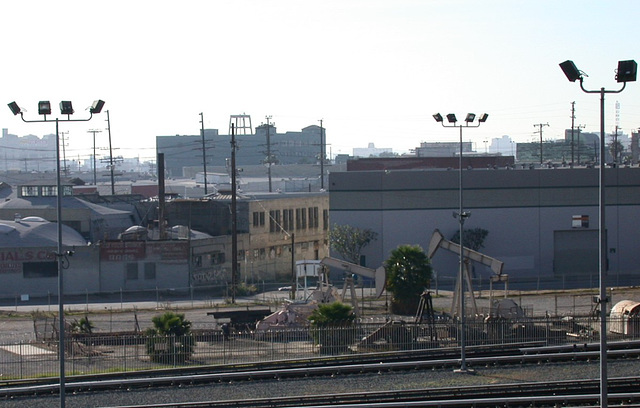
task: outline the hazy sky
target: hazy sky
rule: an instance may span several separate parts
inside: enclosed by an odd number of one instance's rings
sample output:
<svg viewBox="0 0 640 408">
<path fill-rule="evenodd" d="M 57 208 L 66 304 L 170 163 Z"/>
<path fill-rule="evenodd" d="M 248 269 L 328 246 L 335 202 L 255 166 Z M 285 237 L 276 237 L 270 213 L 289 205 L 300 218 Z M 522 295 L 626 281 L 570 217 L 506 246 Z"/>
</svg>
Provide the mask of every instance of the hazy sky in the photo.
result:
<svg viewBox="0 0 640 408">
<path fill-rule="evenodd" d="M 114 155 L 154 157 L 156 135 L 199 134 L 201 111 L 206 127 L 228 132 L 230 114 L 250 114 L 254 128 L 270 114 L 280 132 L 295 131 L 323 120 L 331 153 L 351 153 L 353 147 L 365 147 L 369 142 L 403 153 L 424 141 L 457 141 L 458 131 L 442 127 L 433 120 L 432 113 L 456 113 L 461 120 L 467 112 L 489 113 L 489 120 L 479 128 L 464 131 L 464 139 L 476 141 L 478 151 L 485 149 L 482 141 L 507 134 L 519 142 L 537 140 L 535 124 L 545 122 L 544 139 L 557 139 L 571 126 L 571 102 L 576 101 L 576 124 L 586 125 L 585 131 L 599 131 L 599 96 L 582 93 L 578 84 L 568 82 L 557 64 L 571 58 L 584 73 L 586 89 L 620 89 L 614 78 L 618 60 L 640 59 L 640 3 L 636 0 L 603 1 L 545 0 L 289 0 L 75 1 L 1 1 L 2 70 L 0 92 L 5 101 L 0 111 L 0 126 L 17 135 L 54 133 L 54 124 L 25 124 L 5 106 L 15 99 L 27 112 L 24 118 L 37 119 L 37 101 L 49 99 L 56 108 L 59 100 L 72 100 L 78 118 L 88 115 L 83 109 L 95 99 L 103 99 L 110 114 Z M 640 83 L 630 83 L 622 94 L 606 95 L 607 132 L 615 128 L 615 101 L 620 101 L 620 126 L 626 134 L 640 127 Z M 61 124 L 61 131 L 69 131 L 67 154 L 87 154 L 93 140 L 87 129 L 106 129 L 104 111 L 90 122 Z M 108 147 L 107 131 L 98 134 L 97 147 Z"/>
</svg>

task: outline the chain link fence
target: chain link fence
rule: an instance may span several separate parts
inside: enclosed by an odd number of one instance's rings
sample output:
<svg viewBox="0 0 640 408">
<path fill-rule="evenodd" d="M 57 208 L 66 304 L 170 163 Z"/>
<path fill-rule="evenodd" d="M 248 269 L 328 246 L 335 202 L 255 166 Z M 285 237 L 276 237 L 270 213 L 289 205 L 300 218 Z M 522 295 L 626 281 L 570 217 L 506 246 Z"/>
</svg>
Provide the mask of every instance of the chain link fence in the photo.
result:
<svg viewBox="0 0 640 408">
<path fill-rule="evenodd" d="M 142 333 L 70 334 L 65 338 L 65 361 L 66 375 L 92 374 L 177 367 L 248 363 L 375 352 L 403 350 L 433 349 L 460 346 L 461 323 L 457 320 L 438 319 L 430 323 L 415 324 L 398 321 L 380 321 L 362 322 L 346 327 L 282 327 L 275 330 L 258 331 L 244 330 L 208 330 L 196 329 L 188 336 L 179 337 L 163 336 L 147 336 Z M 580 344 L 599 341 L 599 320 L 595 317 L 543 317 L 514 320 L 496 318 L 479 320 L 469 319 L 465 321 L 465 344 L 469 346 L 482 345 L 535 342 L 543 345 Z M 40 377 L 55 377 L 59 375 L 58 339 L 52 338 L 41 338 L 36 340 L 0 344 L 0 370 L 4 380 Z M 608 333 L 608 341 L 640 339 L 640 324 L 637 318 L 609 319 L 608 328 L 615 328 L 620 333 Z"/>
</svg>

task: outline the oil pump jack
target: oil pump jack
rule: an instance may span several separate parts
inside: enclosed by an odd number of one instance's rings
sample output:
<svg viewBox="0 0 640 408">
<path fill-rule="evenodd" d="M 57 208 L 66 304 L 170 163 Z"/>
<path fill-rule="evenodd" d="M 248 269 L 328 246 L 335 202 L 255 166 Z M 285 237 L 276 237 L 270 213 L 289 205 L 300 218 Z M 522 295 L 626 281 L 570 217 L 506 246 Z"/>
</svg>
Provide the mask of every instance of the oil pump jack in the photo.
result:
<svg viewBox="0 0 640 408">
<path fill-rule="evenodd" d="M 490 290 L 490 304 L 493 304 L 493 282 L 505 282 L 505 297 L 506 297 L 508 281 L 508 275 L 502 273 L 504 263 L 498 260 L 468 248 L 464 247 L 462 251 L 464 266 L 463 270 L 464 274 L 463 278 L 471 295 L 471 306 L 473 315 L 477 315 L 477 307 L 473 294 L 473 290 L 470 271 L 471 267 L 471 261 L 477 262 L 490 268 L 494 273 L 490 280 L 491 289 Z M 454 253 L 460 255 L 461 249 L 460 245 L 445 239 L 440 231 L 435 229 L 430 241 L 427 255 L 431 260 L 439 248 L 441 248 Z M 460 306 L 462 296 L 464 296 L 462 282 L 457 281 L 456 283 L 451 310 L 451 316 L 457 312 L 461 313 Z"/>
<path fill-rule="evenodd" d="M 376 298 L 379 298 L 383 293 L 386 283 L 386 272 L 384 266 L 380 266 L 376 270 L 342 260 L 330 257 L 326 257 L 321 260 L 321 264 L 343 270 L 349 273 L 358 275 L 375 280 Z M 354 281 L 352 276 L 347 276 L 344 280 L 343 288 L 340 301 L 344 301 L 345 296 L 347 289 L 350 291 L 352 304 L 356 316 L 360 317 L 360 312 L 355 291 Z"/>
</svg>

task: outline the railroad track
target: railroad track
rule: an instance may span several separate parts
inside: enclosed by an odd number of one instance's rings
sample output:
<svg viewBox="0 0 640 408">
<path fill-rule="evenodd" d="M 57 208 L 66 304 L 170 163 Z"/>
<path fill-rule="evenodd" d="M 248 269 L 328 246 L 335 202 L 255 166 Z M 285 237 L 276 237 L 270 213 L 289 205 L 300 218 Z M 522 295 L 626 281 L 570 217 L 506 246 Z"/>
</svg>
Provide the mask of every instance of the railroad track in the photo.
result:
<svg viewBox="0 0 640 408">
<path fill-rule="evenodd" d="M 65 391 L 75 393 L 160 387 L 194 386 L 203 384 L 290 379 L 327 376 L 358 375 L 373 373 L 387 373 L 411 370 L 435 370 L 459 367 L 460 363 L 456 349 L 432 349 L 411 352 L 385 353 L 325 359 L 317 359 L 236 366 L 191 368 L 184 370 L 167 370 L 130 374 L 121 373 L 102 376 L 68 377 Z M 502 366 L 598 360 L 599 356 L 598 344 L 588 344 L 550 347 L 533 344 L 524 344 L 494 347 L 469 347 L 466 360 L 468 367 Z M 588 390 L 579 395 L 594 391 L 593 384 L 574 382 L 556 382 L 554 390 L 549 391 L 550 384 L 512 385 L 505 387 L 496 386 L 464 389 L 475 399 L 503 397 L 518 398 L 518 394 L 543 397 L 542 392 L 566 396 L 561 389 Z M 59 392 L 59 386 L 55 378 L 46 380 L 6 381 L 0 389 L 0 398 L 18 398 L 22 396 L 50 395 Z M 295 397 L 289 405 L 286 398 L 276 402 L 267 400 L 263 406 L 309 406 L 329 401 L 336 404 L 344 398 L 346 403 L 359 403 L 358 398 L 372 404 L 371 396 L 390 402 L 398 400 L 400 394 L 368 393 L 364 396 L 357 393 L 353 397 L 343 394 L 331 396 L 317 396 L 302 404 L 301 397 Z M 612 359 L 640 358 L 640 341 L 609 343 L 608 357 Z M 463 395 L 447 389 L 432 390 L 416 390 L 412 395 L 416 398 L 423 398 L 427 394 L 430 401 L 454 400 L 456 395 Z M 256 406 L 257 400 L 225 402 L 221 405 L 213 402 L 158 405 L 159 407 Z M 616 386 L 619 393 L 630 394 L 639 389 L 637 379 L 624 379 L 634 385 L 625 387 L 622 382 Z"/>
<path fill-rule="evenodd" d="M 519 406 L 536 407 L 565 405 L 569 403 L 585 406 L 599 406 L 599 380 L 580 380 L 576 381 L 559 381 L 540 383 L 523 383 L 461 387 L 450 387 L 393 391 L 361 392 L 243 400 L 205 401 L 198 402 L 145 405 L 150 408 L 205 408 L 228 407 L 234 408 L 293 407 L 351 407 L 355 408 L 374 407 L 471 407 Z M 609 379 L 609 403 L 629 407 L 640 403 L 640 393 L 635 392 L 640 384 L 640 377 Z M 117 406 L 117 408 L 143 408 L 139 405 Z"/>
</svg>

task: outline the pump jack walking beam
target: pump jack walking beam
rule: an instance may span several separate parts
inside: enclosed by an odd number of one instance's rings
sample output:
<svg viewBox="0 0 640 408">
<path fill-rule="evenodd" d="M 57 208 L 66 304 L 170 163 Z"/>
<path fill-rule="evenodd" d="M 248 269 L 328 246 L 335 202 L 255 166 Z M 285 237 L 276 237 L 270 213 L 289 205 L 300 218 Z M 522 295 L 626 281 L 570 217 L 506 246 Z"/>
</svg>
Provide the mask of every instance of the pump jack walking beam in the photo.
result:
<svg viewBox="0 0 640 408">
<path fill-rule="evenodd" d="M 477 313 L 477 309 L 473 292 L 470 274 L 470 262 L 474 261 L 489 267 L 494 272 L 495 276 L 501 277 L 504 264 L 503 262 L 468 248 L 464 247 L 462 250 L 464 261 L 464 278 L 471 294 L 472 306 L 472 311 L 475 316 Z M 427 255 L 431 259 L 439 248 L 443 248 L 460 256 L 461 250 L 460 245 L 445 239 L 440 231 L 437 229 L 434 231 L 430 241 Z M 459 310 L 460 301 L 463 295 L 461 282 L 458 281 L 455 288 L 451 311 L 451 315 L 456 311 L 456 306 Z"/>
</svg>

